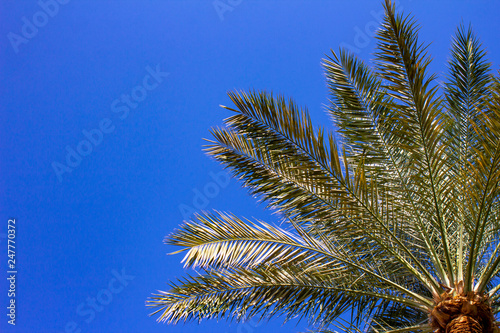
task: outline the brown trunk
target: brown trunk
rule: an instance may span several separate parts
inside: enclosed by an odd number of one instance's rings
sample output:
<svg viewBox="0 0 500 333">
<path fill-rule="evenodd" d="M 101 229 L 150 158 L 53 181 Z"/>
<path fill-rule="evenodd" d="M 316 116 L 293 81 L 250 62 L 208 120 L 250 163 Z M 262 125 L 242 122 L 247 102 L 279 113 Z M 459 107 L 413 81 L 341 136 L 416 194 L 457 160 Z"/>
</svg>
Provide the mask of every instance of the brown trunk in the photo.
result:
<svg viewBox="0 0 500 333">
<path fill-rule="evenodd" d="M 435 333 L 496 333 L 497 329 L 494 323 L 494 319 L 491 307 L 490 301 L 487 295 L 482 295 L 471 292 L 458 294 L 456 290 L 451 290 L 450 292 L 446 292 L 435 298 L 436 305 L 430 315 L 430 323 Z"/>
<path fill-rule="evenodd" d="M 482 333 L 483 329 L 479 321 L 470 316 L 464 315 L 460 315 L 448 322 L 445 329 L 447 333 Z"/>
</svg>

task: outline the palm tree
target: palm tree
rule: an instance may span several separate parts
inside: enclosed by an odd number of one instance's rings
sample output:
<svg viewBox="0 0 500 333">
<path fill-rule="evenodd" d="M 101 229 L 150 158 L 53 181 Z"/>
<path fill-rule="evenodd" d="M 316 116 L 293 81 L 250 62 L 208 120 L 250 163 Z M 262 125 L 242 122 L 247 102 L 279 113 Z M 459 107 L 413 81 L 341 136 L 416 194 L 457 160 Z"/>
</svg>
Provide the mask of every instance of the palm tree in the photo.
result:
<svg viewBox="0 0 500 333">
<path fill-rule="evenodd" d="M 440 85 L 426 72 L 431 61 L 417 37 L 418 28 L 413 18 L 396 12 L 391 0 L 385 0 L 385 17 L 377 35 L 378 44 L 372 68 L 345 50 L 334 53 L 323 62 L 331 95 L 329 111 L 339 135 L 312 125 L 308 113 L 289 100 L 263 92 L 233 92 L 229 94 L 234 106 L 234 115 L 225 120 L 226 127 L 213 129 L 214 138 L 207 148 L 208 153 L 230 170 L 253 194 L 264 201 L 284 219 L 281 227 L 240 218 L 226 212 L 200 213 L 166 238 L 166 243 L 178 246 L 186 253 L 183 261 L 187 267 L 197 268 L 202 272 L 170 284 L 170 291 L 160 291 L 148 300 L 163 323 L 226 317 L 240 321 L 257 315 L 265 319 L 279 314 L 288 319 L 306 317 L 317 332 L 327 332 L 335 327 L 355 331 L 368 330 L 376 332 L 493 332 L 498 330 L 494 315 L 499 312 L 500 248 L 500 80 L 491 74 L 484 50 L 470 28 L 460 26 L 453 41 L 446 83 Z M 350 311 L 352 320 L 344 323 L 339 315 Z"/>
</svg>

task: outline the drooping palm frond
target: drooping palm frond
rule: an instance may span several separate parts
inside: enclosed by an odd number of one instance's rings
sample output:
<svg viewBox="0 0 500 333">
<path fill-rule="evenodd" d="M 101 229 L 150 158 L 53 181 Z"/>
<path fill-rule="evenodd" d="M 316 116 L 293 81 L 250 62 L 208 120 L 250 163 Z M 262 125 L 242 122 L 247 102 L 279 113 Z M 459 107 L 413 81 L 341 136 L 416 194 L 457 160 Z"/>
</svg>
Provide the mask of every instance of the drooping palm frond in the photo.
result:
<svg viewBox="0 0 500 333">
<path fill-rule="evenodd" d="M 251 316 L 256 312 L 270 316 L 280 312 L 290 317 L 298 313 L 309 314 L 312 322 L 331 320 L 350 308 L 356 309 L 359 314 L 373 311 L 383 303 L 387 308 L 399 303 L 413 306 L 423 311 L 429 311 L 430 300 L 404 287 L 404 283 L 397 284 L 386 277 L 394 274 L 389 261 L 382 263 L 373 262 L 369 249 L 353 255 L 334 240 L 320 241 L 297 229 L 297 235 L 263 223 L 257 224 L 243 221 L 234 216 L 218 213 L 198 215 L 197 220 L 186 224 L 165 241 L 169 243 L 182 246 L 188 251 L 185 261 L 187 267 L 202 267 L 205 271 L 204 275 L 182 281 L 180 286 L 174 285 L 171 292 L 160 292 L 149 305 L 158 307 L 163 314 L 160 320 L 173 322 L 194 317 L 200 319 L 207 315 L 220 316 L 237 308 L 242 318 L 246 318 L 247 311 Z M 264 297 L 262 293 L 275 295 L 273 302 L 258 302 L 254 300 Z M 201 311 L 204 307 L 215 310 L 208 313 Z M 234 297 L 234 307 L 228 297 L 231 293 Z M 293 301 L 294 297 L 303 297 L 303 301 Z M 389 288 L 396 290 L 387 294 Z M 367 282 L 366 276 L 371 277 Z"/>
<path fill-rule="evenodd" d="M 241 320 L 256 316 L 262 319 L 279 315 L 286 319 L 305 318 L 321 333 L 333 330 L 383 332 L 442 332 L 465 301 L 482 309 L 484 327 L 492 328 L 492 315 L 500 311 L 500 86 L 499 79 L 491 75 L 485 52 L 471 28 L 459 27 L 452 45 L 448 79 L 442 94 L 433 74 L 428 73 L 430 61 L 425 45 L 418 40 L 418 27 L 414 19 L 397 12 L 390 0 L 385 0 L 385 17 L 377 34 L 378 43 L 373 68 L 345 50 L 334 52 L 323 63 L 330 92 L 330 104 L 326 107 L 340 136 L 322 127 L 314 127 L 307 110 L 290 99 L 264 92 L 230 92 L 229 96 L 235 107 L 224 107 L 235 114 L 225 120 L 225 127 L 213 129 L 207 152 L 229 170 L 253 194 L 284 219 L 280 227 L 260 221 L 242 219 L 228 213 L 200 213 L 166 238 L 166 244 L 180 246 L 186 268 L 197 269 L 202 273 L 171 283 L 169 291 L 158 291 L 148 302 L 160 316 L 158 320 L 171 323 L 208 318 L 225 318 Z M 351 322 L 343 322 L 340 315 L 351 312 Z"/>
</svg>

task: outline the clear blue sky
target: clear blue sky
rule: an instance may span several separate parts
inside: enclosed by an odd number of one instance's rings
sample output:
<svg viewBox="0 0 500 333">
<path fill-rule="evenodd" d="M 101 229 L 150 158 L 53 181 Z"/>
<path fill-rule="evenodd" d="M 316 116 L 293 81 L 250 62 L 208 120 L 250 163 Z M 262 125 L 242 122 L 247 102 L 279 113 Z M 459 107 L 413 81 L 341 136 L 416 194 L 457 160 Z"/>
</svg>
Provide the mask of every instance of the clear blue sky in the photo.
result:
<svg viewBox="0 0 500 333">
<path fill-rule="evenodd" d="M 219 104 L 229 104 L 225 91 L 233 89 L 265 89 L 293 96 L 300 105 L 307 105 L 316 123 L 328 124 L 322 105 L 327 102 L 327 92 L 320 63 L 325 54 L 343 43 L 368 60 L 375 44 L 372 34 L 382 7 L 379 1 L 253 1 L 249 0 L 191 1 L 180 0 L 136 1 L 59 0 L 61 4 L 54 6 L 54 0 L 21 0 L 0 2 L 0 309 L 0 332 L 127 332 L 290 332 L 304 330 L 305 323 L 283 325 L 280 317 L 260 325 L 209 321 L 173 326 L 156 323 L 143 303 L 153 291 L 166 288 L 166 282 L 184 274 L 180 261 L 182 256 L 166 256 L 175 249 L 162 244 L 163 238 L 193 210 L 213 208 L 272 222 L 276 220 L 249 196 L 236 180 L 227 182 L 220 166 L 204 155 L 201 148 L 211 126 L 218 125 L 229 113 L 219 108 Z M 443 75 L 452 33 L 461 21 L 470 22 L 488 50 L 495 69 L 500 66 L 499 25 L 500 0 L 404 1 L 399 6 L 414 14 L 422 25 L 421 39 L 432 43 L 429 50 L 435 59 L 431 69 Z M 7 324 L 7 220 L 16 218 L 16 327 Z"/>
</svg>

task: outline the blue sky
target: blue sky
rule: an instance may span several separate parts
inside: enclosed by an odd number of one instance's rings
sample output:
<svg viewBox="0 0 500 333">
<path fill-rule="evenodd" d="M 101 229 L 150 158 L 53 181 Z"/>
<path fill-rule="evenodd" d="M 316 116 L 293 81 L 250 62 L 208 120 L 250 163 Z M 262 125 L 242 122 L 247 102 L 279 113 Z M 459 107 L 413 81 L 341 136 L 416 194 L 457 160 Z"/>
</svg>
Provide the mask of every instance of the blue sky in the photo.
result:
<svg viewBox="0 0 500 333">
<path fill-rule="evenodd" d="M 203 138 L 210 138 L 209 128 L 220 124 L 230 114 L 217 106 L 230 103 L 225 91 L 236 89 L 263 89 L 294 97 L 298 104 L 307 106 L 316 123 L 329 125 L 323 106 L 327 101 L 327 91 L 320 62 L 329 51 L 343 45 L 368 60 L 375 44 L 372 34 L 382 7 L 379 1 L 258 1 L 242 0 L 192 1 L 160 0 L 138 1 L 20 0 L 0 3 L 0 248 L 0 297 L 1 307 L 0 332 L 270 332 L 303 331 L 307 324 L 292 322 L 283 326 L 280 317 L 265 323 L 232 324 L 212 321 L 173 326 L 156 323 L 144 305 L 146 298 L 157 289 L 165 289 L 167 281 L 184 275 L 180 255 L 166 256 L 175 249 L 162 244 L 162 239 L 193 211 L 212 208 L 273 222 L 277 221 L 233 179 L 229 180 L 221 167 L 202 153 Z M 496 71 L 500 63 L 500 47 L 498 42 L 500 1 L 433 1 L 401 0 L 398 7 L 414 14 L 422 25 L 421 41 L 433 42 L 428 51 L 435 57 L 430 69 L 441 75 L 445 73 L 451 36 L 460 22 L 471 23 L 486 47 Z M 16 326 L 7 324 L 6 309 L 9 303 L 7 276 L 7 221 L 16 218 Z"/>
</svg>

